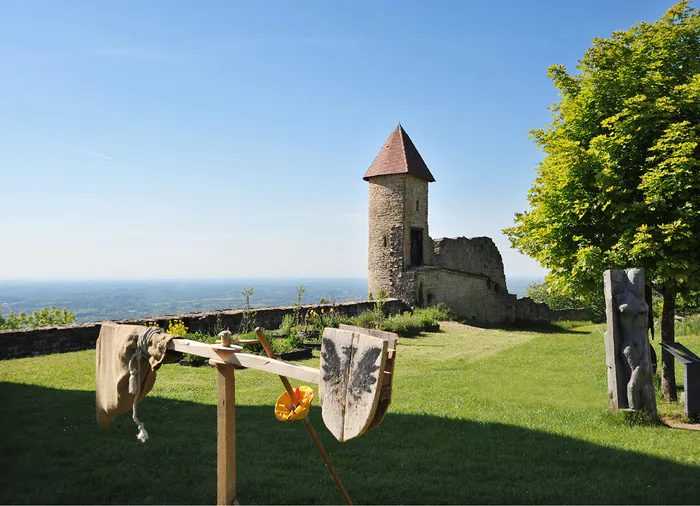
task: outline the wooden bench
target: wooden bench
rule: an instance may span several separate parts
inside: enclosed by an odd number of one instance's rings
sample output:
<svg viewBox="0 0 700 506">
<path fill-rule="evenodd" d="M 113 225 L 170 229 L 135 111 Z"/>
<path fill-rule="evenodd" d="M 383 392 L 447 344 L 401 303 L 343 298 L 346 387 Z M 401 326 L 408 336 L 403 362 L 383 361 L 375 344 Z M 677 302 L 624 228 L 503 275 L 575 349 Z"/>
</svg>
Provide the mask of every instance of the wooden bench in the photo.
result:
<svg viewBox="0 0 700 506">
<path fill-rule="evenodd" d="M 685 413 L 687 417 L 691 418 L 700 415 L 700 358 L 681 344 L 676 342 L 672 343 L 661 342 L 661 347 L 672 355 L 684 365 Z"/>
</svg>

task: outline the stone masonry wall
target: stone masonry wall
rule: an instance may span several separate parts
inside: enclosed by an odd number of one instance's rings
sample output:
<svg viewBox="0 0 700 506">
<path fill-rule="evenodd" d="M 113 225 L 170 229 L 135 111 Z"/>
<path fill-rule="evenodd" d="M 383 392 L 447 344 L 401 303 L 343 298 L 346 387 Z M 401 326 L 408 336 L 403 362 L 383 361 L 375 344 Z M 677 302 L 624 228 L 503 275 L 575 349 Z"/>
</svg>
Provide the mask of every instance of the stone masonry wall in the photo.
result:
<svg viewBox="0 0 700 506">
<path fill-rule="evenodd" d="M 425 304 L 443 302 L 460 316 L 475 321 L 486 323 L 496 323 L 502 321 L 501 301 L 488 279 L 445 269 L 425 267 L 418 272 L 417 279 L 417 290 L 423 290 L 422 297 Z"/>
<path fill-rule="evenodd" d="M 557 310 L 552 310 L 544 303 L 538 303 L 529 298 L 518 299 L 516 295 L 495 292 L 493 281 L 484 277 L 475 276 L 440 268 L 425 267 L 412 272 L 415 278 L 412 285 L 406 285 L 406 292 L 413 286 L 417 293 L 422 290 L 421 296 L 425 304 L 443 302 L 461 317 L 477 322 L 488 324 L 529 322 L 544 322 L 570 320 L 575 321 L 583 321 L 590 320 L 590 313 L 586 308 Z"/>
<path fill-rule="evenodd" d="M 0 330 L 0 359 L 15 358 L 45 354 L 75 351 L 94 348 L 100 329 L 100 321 L 61 326 L 10 330 Z M 167 315 L 148 318 L 118 320 L 117 323 L 142 325 L 147 322 L 154 321 L 162 328 L 167 328 L 169 321 L 181 319 L 191 332 L 200 331 L 212 334 L 218 326 L 237 332 L 244 311 L 240 309 L 232 309 L 175 315 Z M 282 306 L 257 309 L 256 324 L 267 329 L 277 329 L 281 323 L 283 316 L 294 312 L 294 306 Z M 334 310 L 349 316 L 355 316 L 361 312 L 374 307 L 374 302 L 370 301 L 337 303 Z M 385 311 L 389 313 L 401 312 L 409 308 L 401 300 L 389 299 L 385 306 Z M 303 305 L 304 315 L 310 308 L 320 312 L 322 308 L 328 310 L 331 305 Z"/>
<path fill-rule="evenodd" d="M 369 230 L 368 253 L 368 291 L 375 295 L 380 289 L 388 292 L 392 298 L 396 296 L 392 288 L 395 275 L 402 272 L 404 261 L 403 255 L 404 247 L 404 206 L 405 176 L 399 175 L 386 175 L 372 178 L 369 183 Z"/>
<path fill-rule="evenodd" d="M 405 222 L 403 252 L 403 268 L 408 269 L 411 265 L 411 228 L 422 229 L 423 243 L 423 258 L 424 264 L 430 264 L 430 259 L 432 255 L 432 246 L 428 228 L 428 181 L 411 175 L 405 176 L 405 197 L 404 208 Z"/>
<path fill-rule="evenodd" d="M 502 258 L 498 249 L 490 237 L 482 237 L 472 238 L 460 237 L 458 238 L 442 238 L 434 240 L 434 253 L 432 265 L 448 269 L 486 277 L 492 280 L 494 284 L 494 290 L 498 293 L 507 293 L 507 287 Z"/>
<path fill-rule="evenodd" d="M 552 316 L 551 321 L 555 322 L 558 321 L 591 321 L 591 314 L 589 308 L 570 308 L 568 309 L 559 309 L 551 310 Z"/>
</svg>

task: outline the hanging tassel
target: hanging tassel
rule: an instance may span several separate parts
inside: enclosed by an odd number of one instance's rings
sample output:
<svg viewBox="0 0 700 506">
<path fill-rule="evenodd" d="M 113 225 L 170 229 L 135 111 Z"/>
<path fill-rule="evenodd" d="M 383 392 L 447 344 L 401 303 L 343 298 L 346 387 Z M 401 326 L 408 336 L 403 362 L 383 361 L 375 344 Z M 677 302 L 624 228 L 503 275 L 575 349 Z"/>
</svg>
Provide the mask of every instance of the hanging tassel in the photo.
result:
<svg viewBox="0 0 700 506">
<path fill-rule="evenodd" d="M 137 436 L 137 440 L 138 439 L 143 443 L 145 443 L 148 438 L 149 437 L 147 432 L 143 423 L 139 423 L 139 432 Z"/>
</svg>

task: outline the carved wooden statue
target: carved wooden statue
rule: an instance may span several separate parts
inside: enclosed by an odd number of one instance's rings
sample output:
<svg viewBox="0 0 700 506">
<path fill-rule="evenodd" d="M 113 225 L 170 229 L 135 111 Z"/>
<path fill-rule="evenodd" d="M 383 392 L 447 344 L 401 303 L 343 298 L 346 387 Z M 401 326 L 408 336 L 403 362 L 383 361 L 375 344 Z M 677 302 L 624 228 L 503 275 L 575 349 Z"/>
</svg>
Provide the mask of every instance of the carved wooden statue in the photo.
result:
<svg viewBox="0 0 700 506">
<path fill-rule="evenodd" d="M 609 394 L 612 410 L 627 409 L 647 412 L 652 419 L 658 419 L 652 369 L 651 346 L 647 337 L 649 308 L 645 300 L 644 275 L 643 269 L 629 269 L 625 270 L 607 270 L 604 274 L 607 326 L 605 338 Z"/>
</svg>

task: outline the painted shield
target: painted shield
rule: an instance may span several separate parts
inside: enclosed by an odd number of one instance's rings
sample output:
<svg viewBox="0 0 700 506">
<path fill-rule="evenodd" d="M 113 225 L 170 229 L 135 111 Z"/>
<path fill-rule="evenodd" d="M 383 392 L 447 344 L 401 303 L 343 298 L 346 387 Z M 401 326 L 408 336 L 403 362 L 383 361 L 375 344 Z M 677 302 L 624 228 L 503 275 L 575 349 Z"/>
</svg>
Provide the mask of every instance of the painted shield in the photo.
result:
<svg viewBox="0 0 700 506">
<path fill-rule="evenodd" d="M 319 389 L 319 395 L 322 405 L 322 414 L 324 423 L 337 440 L 343 442 L 362 435 L 369 427 L 375 415 L 381 394 L 387 357 L 388 340 L 355 331 L 327 328 L 323 332 L 320 368 L 321 377 Z"/>
</svg>

